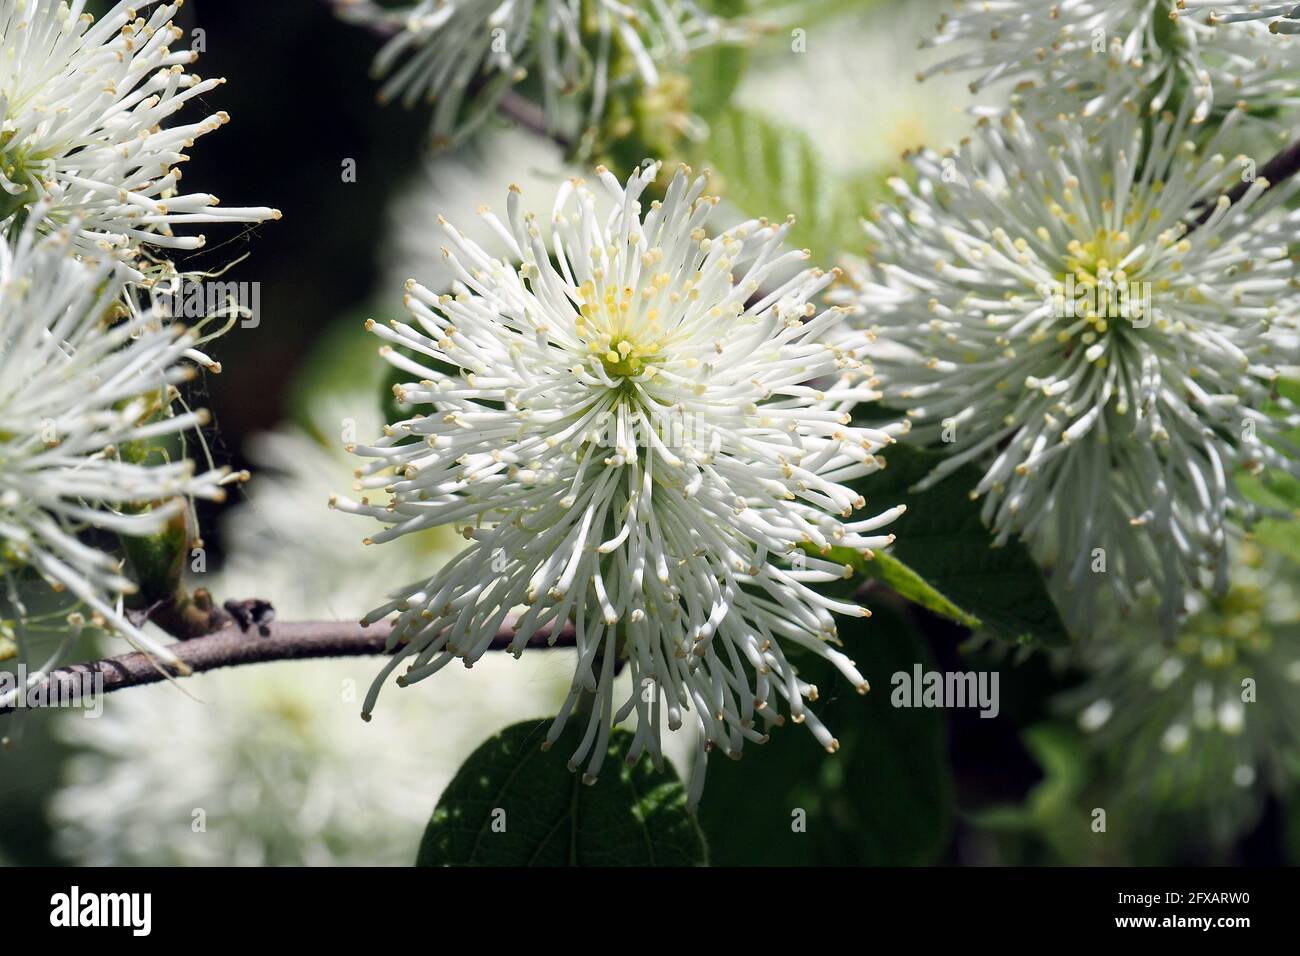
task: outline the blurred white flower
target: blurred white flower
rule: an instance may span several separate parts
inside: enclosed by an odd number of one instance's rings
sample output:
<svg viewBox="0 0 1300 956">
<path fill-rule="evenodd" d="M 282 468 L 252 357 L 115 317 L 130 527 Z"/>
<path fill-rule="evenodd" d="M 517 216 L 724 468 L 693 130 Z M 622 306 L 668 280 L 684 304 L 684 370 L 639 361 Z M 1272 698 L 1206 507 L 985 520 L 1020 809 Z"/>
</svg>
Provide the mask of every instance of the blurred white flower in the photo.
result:
<svg viewBox="0 0 1300 956">
<path fill-rule="evenodd" d="M 579 170 L 565 162 L 561 148 L 551 140 L 519 129 L 488 129 L 453 153 L 439 153 L 427 158 L 411 183 L 400 192 L 388 211 L 385 247 L 380 259 L 385 279 L 382 291 L 403 290 L 408 279 L 414 279 L 433 292 L 448 292 L 456 276 L 449 260 L 438 251 L 443 241 L 439 218 L 462 224 L 467 236 L 495 257 L 508 254 L 508 247 L 478 214 L 482 196 L 503 194 L 515 184 L 527 195 L 538 197 L 548 203 Z"/>
<path fill-rule="evenodd" d="M 175 236 L 173 226 L 213 222 L 258 222 L 280 216 L 270 208 L 217 208 L 217 199 L 209 194 L 178 192 L 183 149 L 229 120 L 223 111 L 187 125 L 163 126 L 182 106 L 225 82 L 220 79 L 203 80 L 185 70 L 198 56 L 193 50 L 169 48 L 184 32 L 171 22 L 180 2 L 160 4 L 155 0 L 121 0 L 98 22 L 85 10 L 85 0 L 0 0 L 0 110 L 5 118 L 0 133 L 0 221 L 32 208 L 41 199 L 39 229 L 52 232 L 75 222 L 75 247 L 80 254 L 98 255 L 110 250 L 124 260 L 149 247 L 191 249 L 202 246 L 203 236 Z"/>
<path fill-rule="evenodd" d="M 1060 704 L 1116 763 L 1114 780 L 1119 792 L 1161 813 L 1194 811 L 1216 842 L 1227 843 L 1251 823 L 1267 791 L 1286 792 L 1300 779 L 1300 600 L 1294 566 L 1266 560 L 1261 550 L 1249 544 L 1240 547 L 1232 587 L 1223 597 L 1196 601 L 1195 612 L 1171 643 L 1150 641 L 1145 615 L 1080 645 L 1080 664 L 1092 674 L 1084 685 L 1063 695 Z"/>
<path fill-rule="evenodd" d="M 86 751 L 72 762 L 68 784 L 52 805 L 61 851 L 78 863 L 93 865 L 409 865 L 438 796 L 465 758 L 485 739 L 509 723 L 553 713 L 565 692 L 570 660 L 558 653 L 531 655 L 525 667 L 505 658 L 487 660 L 488 687 L 466 672 L 439 683 L 434 694 L 405 694 L 371 724 L 358 719 L 360 676 L 374 676 L 370 659 L 265 665 L 208 673 L 179 685 L 144 688 L 112 696 L 97 721 L 70 717 L 60 722 L 62 738 Z M 378 379 L 369 390 L 314 395 L 310 430 L 289 426 L 255 438 L 248 454 L 258 470 L 222 527 L 229 555 L 220 573 L 191 580 L 222 596 L 269 598 L 281 619 L 355 619 L 370 607 L 376 591 L 444 562 L 462 541 L 438 529 L 407 537 L 390 549 L 364 548 L 353 520 L 326 508 L 329 493 L 352 476 L 356 463 L 344 446 L 381 424 Z M 199 810 L 206 829 L 192 829 Z"/>
<path fill-rule="evenodd" d="M 530 651 L 521 663 L 503 654 L 487 654 L 473 671 L 453 670 L 435 684 L 398 695 L 368 723 L 358 718 L 359 689 L 373 677 L 374 662 L 367 659 L 262 665 L 211 672 L 172 686 L 142 687 L 107 698 L 101 718 L 60 717 L 59 736 L 82 752 L 69 764 L 68 780 L 50 805 L 61 853 L 83 865 L 409 865 L 440 793 L 475 747 L 510 723 L 555 713 L 567 690 L 575 659 L 571 650 Z M 383 549 L 362 546 L 354 519 L 325 509 L 327 492 L 351 479 L 357 461 L 343 449 L 353 429 L 374 430 L 382 423 L 376 389 L 313 395 L 311 430 L 289 426 L 256 438 L 249 454 L 258 471 L 222 529 L 231 553 L 220 573 L 196 580 L 220 595 L 271 597 L 280 618 L 357 618 L 371 605 L 375 592 L 449 559 L 464 541 L 440 528 L 406 536 Z M 675 740 L 671 758 L 684 769 L 691 739 Z"/>
<path fill-rule="evenodd" d="M 1235 486 L 1234 473 L 1273 467 L 1299 475 L 1298 451 L 1282 434 L 1300 420 L 1290 402 L 1273 394 L 1281 365 L 1289 362 L 1300 303 L 1289 247 L 1300 216 L 1285 209 L 1298 184 L 1253 180 L 1232 206 L 1221 193 L 1242 182 L 1243 163 L 1216 154 L 1241 114 L 1235 110 L 1202 149 L 1188 142 L 1188 114 L 1156 118 L 1147 134 L 1132 102 L 1093 126 L 1068 116 L 1031 125 L 1015 113 L 982 124 L 976 142 L 945 158 L 929 152 L 912 157 L 919 184 L 893 180 L 900 208 L 882 208 L 868 229 L 875 255 L 853 294 L 870 328 L 911 351 L 876 356 L 886 404 L 907 408 L 916 439 L 947 451 L 950 456 L 921 486 L 932 484 L 968 461 L 985 471 L 972 496 L 984 497 L 983 517 L 1002 542 L 1015 533 L 1029 542 L 1039 560 L 1055 571 L 1056 592 L 1073 629 L 1086 633 L 1095 626 L 1096 592 L 1108 587 L 1129 603 L 1148 581 L 1157 587 L 1171 616 L 1182 607 L 1183 591 L 1209 573 L 1223 587 L 1229 521 L 1252 521 L 1256 511 Z"/>
<path fill-rule="evenodd" d="M 944 76 L 925 84 L 917 83 L 918 57 L 914 41 L 930 26 L 933 3 L 908 0 L 902 3 L 873 3 L 857 17 L 844 16 L 808 29 L 803 50 L 796 52 L 786 44 L 758 50 L 756 67 L 747 70 L 734 98 L 738 105 L 797 127 L 815 140 L 820 154 L 838 174 L 853 174 L 896 167 L 901 153 L 927 145 L 941 147 L 960 140 L 972 127 L 972 119 L 962 108 L 971 100 L 964 83 Z M 934 56 L 922 52 L 921 65 Z M 833 89 L 834 96 L 813 94 Z"/>
<path fill-rule="evenodd" d="M 955 3 L 956 13 L 942 16 L 935 35 L 922 45 L 930 49 L 957 44 L 954 54 L 922 71 L 924 77 L 957 71 L 971 76 L 970 89 L 975 92 L 1001 80 L 1018 84 L 1021 108 L 1028 114 L 1048 116 L 1077 110 L 1070 101 L 1084 102 L 1083 115 L 1107 115 L 1127 96 L 1139 94 L 1154 113 L 1186 97 L 1194 104 L 1193 123 L 1207 119 L 1213 111 L 1226 112 L 1241 98 L 1250 98 L 1254 106 L 1295 107 L 1300 69 L 1300 49 L 1287 38 L 1273 38 L 1260 22 L 1207 23 L 1193 16 L 1180 16 L 1172 0 L 994 0 L 990 2 Z"/>
<path fill-rule="evenodd" d="M 120 305 L 126 270 L 108 261 L 97 265 L 73 256 L 68 233 L 38 239 L 31 220 L 13 245 L 0 238 L 0 573 L 4 599 L 16 610 L 20 646 L 26 613 L 18 577 L 27 569 L 80 602 L 80 607 L 137 645 L 169 660 L 172 654 L 125 619 L 120 600 L 136 587 L 122 572 L 120 560 L 82 539 L 90 529 L 130 536 L 153 536 L 184 516 L 187 496 L 220 500 L 224 469 L 197 474 L 190 459 L 156 460 L 145 451 L 206 421 L 205 412 L 171 413 L 175 386 L 194 374 L 184 358 L 196 335 L 163 323 L 150 312 L 131 313 Z"/>
<path fill-rule="evenodd" d="M 377 376 L 371 392 L 349 391 L 313 396 L 310 430 L 290 425 L 251 438 L 247 454 L 256 469 L 246 488 L 245 501 L 227 513 L 222 530 L 230 554 L 210 590 L 226 597 L 271 599 L 279 618 L 356 620 L 373 606 L 374 595 L 398 580 L 408 580 L 449 559 L 464 542 L 446 528 L 404 537 L 399 545 L 384 550 L 364 547 L 355 521 L 328 508 L 327 503 L 340 484 L 355 480 L 356 461 L 346 448 L 382 427 L 381 384 Z M 311 573 L 303 574 L 303 555 L 311 556 Z"/>
<path fill-rule="evenodd" d="M 403 694 L 368 724 L 357 718 L 358 690 L 374 671 L 371 660 L 302 661 L 227 669 L 191 677 L 178 686 L 161 684 L 111 695 L 97 720 L 70 713 L 58 719 L 59 736 L 81 751 L 68 761 L 65 784 L 49 804 L 58 851 L 75 864 L 94 866 L 412 865 L 422 833 L 440 794 L 464 760 L 483 740 L 510 723 L 554 712 L 564 688 L 563 665 L 545 655 L 531 655 L 521 664 L 503 656 L 483 662 L 487 680 L 465 673 L 435 687 Z"/>
<path fill-rule="evenodd" d="M 1212 24 L 1240 22 L 1254 20 L 1270 20 L 1269 28 L 1272 33 L 1291 34 L 1300 33 L 1300 23 L 1294 22 L 1300 19 L 1300 5 L 1294 2 L 1280 3 L 1263 0 L 1250 0 L 1246 2 L 1238 0 L 1176 0 L 1177 9 L 1194 11 L 1209 10 L 1207 21 Z"/>
<path fill-rule="evenodd" d="M 614 210 L 602 223 L 587 188 L 575 181 L 556 198 L 549 249 L 540 223 L 511 191 L 506 224 L 484 213 L 511 250 L 507 259 L 493 259 L 449 224 L 445 230 L 462 291 L 441 298 L 412 283 L 408 304 L 415 323 L 373 328 L 392 345 L 386 357 L 415 380 L 397 387 L 400 401 L 429 410 L 385 427 L 383 439 L 356 451 L 369 459 L 361 486 L 392 496 L 388 502 L 336 500 L 337 507 L 391 525 L 371 537 L 378 544 L 448 523 L 461 527 L 472 544 L 438 574 L 401 589 L 366 620 L 399 614 L 390 642 L 397 652 L 366 696 L 369 713 L 385 677 L 405 661 L 404 684 L 422 680 L 457 658 L 473 665 L 510 614 L 522 605 L 511 650 L 519 653 L 538 630 L 574 620 L 580 660 L 569 696 L 548 738 L 553 742 L 584 691 L 595 696 L 586 736 L 571 762 L 597 774 L 611 724 L 637 714 L 633 757 L 647 750 L 659 761 L 662 724 L 674 730 L 691 710 L 707 745 L 737 755 L 745 742 L 767 739 L 753 722 L 778 723 L 780 699 L 831 750 L 836 742 L 804 704 L 816 691 L 797 679 L 782 647 L 800 647 L 831 661 L 862 691 L 867 685 L 846 656 L 828 646 L 836 640 L 832 613 L 866 614 L 855 605 L 821 596 L 807 585 L 845 577 L 844 565 L 802 554 L 801 547 L 868 549 L 888 544 L 893 536 L 868 536 L 901 512 L 896 508 L 858 522 L 844 521 L 866 502 L 842 483 L 880 468 L 875 453 L 899 427 L 870 431 L 848 427 L 848 408 L 874 397 L 861 356 L 820 340 L 843 320 L 839 309 L 818 313 L 810 301 L 833 277 L 811 269 L 772 289 L 764 282 L 796 254 L 779 251 L 788 227 L 752 221 L 710 239 L 703 226 L 715 201 L 683 169 L 643 217 L 639 197 L 658 173 L 651 165 L 623 186 L 603 168 L 597 174 Z M 612 684 L 616 660 L 626 660 L 633 691 L 616 710 Z"/>
<path fill-rule="evenodd" d="M 651 88 L 659 83 L 658 64 L 670 58 L 683 59 L 691 49 L 721 40 L 731 33 L 719 19 L 706 14 L 690 0 L 423 0 L 386 8 L 370 0 L 340 0 L 341 16 L 392 36 L 377 55 L 373 72 L 384 79 L 380 100 L 401 99 L 408 108 L 423 100 L 434 101 L 433 134 L 444 142 L 458 141 L 491 115 L 503 97 L 531 72 L 537 75 L 547 129 L 556 130 L 560 126 L 562 101 L 581 90 L 591 99 L 585 122 L 594 123 L 601 118 L 610 89 L 629 80 Z"/>
</svg>

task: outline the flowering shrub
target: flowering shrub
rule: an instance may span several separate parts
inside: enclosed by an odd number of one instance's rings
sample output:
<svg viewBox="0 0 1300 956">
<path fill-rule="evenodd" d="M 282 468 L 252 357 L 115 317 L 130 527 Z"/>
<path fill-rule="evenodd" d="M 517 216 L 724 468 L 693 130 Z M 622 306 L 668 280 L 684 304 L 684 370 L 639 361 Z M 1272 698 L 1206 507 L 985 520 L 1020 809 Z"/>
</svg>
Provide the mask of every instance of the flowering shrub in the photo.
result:
<svg viewBox="0 0 1300 956">
<path fill-rule="evenodd" d="M 1294 519 L 1300 506 L 1300 286 L 1296 274 L 1300 6 L 1171 0 L 945 3 L 915 55 L 896 52 L 920 6 L 748 0 L 330 0 L 329 29 L 373 58 L 373 92 L 418 114 L 338 110 L 349 137 L 398 126 L 429 147 L 414 183 L 344 157 L 338 183 L 320 184 L 324 139 L 296 142 L 302 170 L 249 160 L 246 180 L 257 197 L 349 194 L 346 219 L 319 217 L 374 250 L 385 288 L 300 362 L 288 300 L 318 309 L 336 264 L 263 301 L 262 283 L 224 278 L 246 240 L 258 270 L 292 272 L 254 240 L 290 226 L 273 207 L 229 207 L 181 182 L 186 152 L 220 141 L 222 80 L 192 73 L 208 42 L 177 1 L 0 0 L 0 715 L 16 744 L 25 711 L 109 692 L 100 724 L 60 717 L 57 737 L 75 751 L 49 804 L 59 854 L 81 863 L 562 863 L 931 862 L 965 852 L 954 832 L 998 833 L 1001 857 L 1113 863 L 1226 858 L 1273 803 L 1294 807 L 1299 789 Z M 971 812 L 945 741 L 966 710 L 1020 738 L 1044 766 L 1052 797 Z M 292 396 L 295 419 L 248 444 L 248 471 L 209 412 Z M 1109 800 L 1123 844 L 1089 845 L 1082 813 L 1103 833 Z M 223 363 L 259 395 L 223 393 Z M 268 107 L 255 141 L 294 119 Z M 264 668 L 190 681 L 193 672 L 239 664 Z M 211 712 L 193 707 L 187 687 L 210 689 Z M 255 349 L 231 341 L 260 328 Z"/>
</svg>

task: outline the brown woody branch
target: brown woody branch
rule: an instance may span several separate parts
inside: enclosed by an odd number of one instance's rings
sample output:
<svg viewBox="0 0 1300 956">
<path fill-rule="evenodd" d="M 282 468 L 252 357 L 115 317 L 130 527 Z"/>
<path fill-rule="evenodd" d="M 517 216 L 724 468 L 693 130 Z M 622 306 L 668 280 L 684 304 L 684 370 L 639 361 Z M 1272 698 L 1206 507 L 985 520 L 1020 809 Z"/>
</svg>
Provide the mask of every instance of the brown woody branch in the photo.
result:
<svg viewBox="0 0 1300 956">
<path fill-rule="evenodd" d="M 220 629 L 203 636 L 191 637 L 168 647 L 191 674 L 235 666 L 278 661 L 382 655 L 392 627 L 391 621 L 364 627 L 355 622 L 273 622 L 244 629 L 228 616 Z M 57 701 L 72 698 L 74 693 L 87 687 L 86 681 L 102 677 L 102 693 L 156 683 L 171 678 L 186 676 L 183 670 L 159 661 L 143 653 L 130 653 L 106 659 L 62 667 L 50 672 L 37 689 L 28 689 L 26 699 Z M 530 648 L 574 646 L 573 626 L 565 626 L 551 646 L 549 629 L 542 629 L 527 642 Z M 514 631 L 504 627 L 491 642 L 492 650 L 505 650 L 514 638 Z M 18 708 L 0 708 L 0 716 Z"/>
<path fill-rule="evenodd" d="M 1257 172 L 1257 177 L 1266 180 L 1271 189 L 1300 171 L 1300 139 L 1297 139 L 1269 160 Z M 1253 183 L 1253 180 L 1244 180 L 1222 195 L 1228 199 L 1230 205 L 1237 203 L 1247 192 Z M 1206 223 L 1213 214 L 1220 197 L 1216 197 L 1213 201 L 1208 201 L 1191 228 L 1194 229 Z"/>
<path fill-rule="evenodd" d="M 538 136 L 554 139 L 559 146 L 568 150 L 572 144 L 549 128 L 543 111 L 540 106 L 512 90 L 507 90 L 499 99 L 496 108 L 499 114 Z M 384 39 L 391 37 L 398 31 L 397 27 L 382 23 L 371 23 L 365 26 L 371 34 Z M 348 8 L 360 6 L 359 0 L 323 0 L 338 15 L 342 16 Z"/>
</svg>

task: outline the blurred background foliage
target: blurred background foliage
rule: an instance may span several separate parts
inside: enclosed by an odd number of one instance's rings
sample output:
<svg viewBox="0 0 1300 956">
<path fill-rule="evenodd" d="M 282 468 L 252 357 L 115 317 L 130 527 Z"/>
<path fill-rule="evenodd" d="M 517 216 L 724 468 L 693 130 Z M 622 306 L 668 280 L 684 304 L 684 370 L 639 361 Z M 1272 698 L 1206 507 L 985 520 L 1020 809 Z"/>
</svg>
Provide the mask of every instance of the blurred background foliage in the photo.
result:
<svg viewBox="0 0 1300 956">
<path fill-rule="evenodd" d="M 1300 863 L 1300 774 L 1244 787 L 1250 797 L 1225 826 L 1211 826 L 1204 810 L 1239 800 L 1229 780 L 1202 774 L 1181 775 L 1182 786 L 1202 788 L 1191 801 L 1160 787 L 1134 787 L 1121 759 L 1129 740 L 1102 742 L 1083 728 L 1077 711 L 1100 696 L 1078 656 L 978 635 L 909 604 L 875 581 L 866 596 L 875 616 L 843 627 L 843 638 L 876 688 L 863 698 L 809 661 L 804 675 L 822 689 L 818 712 L 840 739 L 840 753 L 827 756 L 801 728 L 787 727 L 737 763 L 714 757 L 699 818 L 713 864 L 1003 864 Z M 271 203 L 284 211 L 283 221 L 244 232 L 217 233 L 185 266 L 218 270 L 237 260 L 224 278 L 261 283 L 261 324 L 235 330 L 211 348 L 225 370 L 202 381 L 196 400 L 214 411 L 209 438 L 217 461 L 260 473 L 253 437 L 292 423 L 299 439 L 335 446 L 339 394 L 382 396 L 386 373 L 362 321 L 400 315 L 400 274 L 437 270 L 433 200 L 471 210 L 479 201 L 501 202 L 505 183 L 540 169 L 552 178 L 566 167 L 553 146 L 534 137 L 491 130 L 453 155 L 429 156 L 425 113 L 378 107 L 368 69 L 378 41 L 337 21 L 321 0 L 189 0 L 180 25 L 203 30 L 198 73 L 229 78 L 203 105 L 231 113 L 231 124 L 194 147 L 186 181 L 233 204 Z M 112 773 L 105 761 L 78 756 L 80 716 L 30 714 L 6 729 L 15 739 L 0 759 L 0 861 L 18 864 L 78 862 L 393 862 L 411 858 L 441 789 L 476 745 L 515 720 L 539 716 L 561 687 L 567 663 L 553 659 L 501 680 L 493 707 L 465 683 L 435 682 L 408 691 L 396 725 L 447 739 L 437 752 L 385 731 L 360 747 L 331 712 L 328 734 L 296 733 L 326 681 L 368 681 L 372 662 L 355 662 L 328 673 L 281 663 L 256 682 L 196 685 L 194 695 L 233 740 L 164 746 L 149 734 L 149 720 L 178 721 L 177 700 L 201 708 L 174 687 L 136 690 L 136 722 L 124 721 L 96 746 L 137 765 L 140 786 L 93 787 Z M 767 29 L 754 45 L 706 50 L 656 91 L 612 106 L 604 133 L 620 139 L 593 152 L 622 173 L 651 154 L 708 168 L 731 216 L 799 216 L 792 238 L 824 265 L 864 251 L 859 224 L 907 148 L 953 144 L 969 126 L 964 85 L 942 78 L 918 86 L 915 38 L 933 25 L 938 6 L 925 0 L 710 0 L 716 12 L 757 18 Z M 893 708 L 888 674 L 924 669 L 998 671 L 1001 712 L 986 720 L 974 709 Z M 314 787 L 345 809 L 424 760 L 429 773 L 402 779 L 415 808 L 389 832 L 341 824 L 337 806 L 306 812 L 293 801 Z M 307 575 L 276 552 L 247 554 L 218 507 L 201 512 L 211 571 L 237 565 L 240 585 L 276 567 Z M 189 838 L 187 806 L 164 808 L 148 789 L 174 787 L 196 806 L 229 807 L 208 835 L 247 850 L 204 857 L 168 851 L 169 843 Z M 1008 624 L 991 629 L 1014 638 L 1018 611 L 1035 598 L 1002 593 Z M 1144 770 L 1157 779 L 1164 760 L 1199 760 L 1155 747 Z M 294 790 L 256 789 L 254 776 L 291 774 Z M 1272 544 L 1297 556 L 1289 525 L 1264 529 Z M 1139 712 L 1163 691 L 1141 681 L 1128 691 Z M 1294 618 L 1268 638 L 1296 658 Z M 998 592 L 1006 583 L 964 581 L 956 595 Z M 324 500 L 310 500 L 296 521 L 326 520 Z M 260 477 L 223 508 L 251 507 Z M 1295 487 L 1258 489 L 1297 508 Z M 334 560 L 342 575 L 366 559 L 349 553 Z M 1093 829 L 1096 808 L 1107 810 L 1106 832 Z M 83 789 L 52 802 L 65 781 Z M 263 793 L 251 808 L 231 796 Z M 1211 608 L 1205 627 L 1224 627 Z M 341 599 L 333 614 L 357 613 Z"/>
</svg>

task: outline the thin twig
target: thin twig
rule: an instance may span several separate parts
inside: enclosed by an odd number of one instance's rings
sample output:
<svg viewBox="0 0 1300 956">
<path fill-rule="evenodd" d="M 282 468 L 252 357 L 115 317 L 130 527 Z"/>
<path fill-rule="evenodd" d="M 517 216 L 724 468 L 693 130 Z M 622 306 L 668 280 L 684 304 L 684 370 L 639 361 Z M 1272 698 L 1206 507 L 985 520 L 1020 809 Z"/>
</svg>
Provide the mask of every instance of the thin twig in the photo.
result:
<svg viewBox="0 0 1300 956">
<path fill-rule="evenodd" d="M 1297 139 L 1269 160 L 1258 170 L 1256 179 L 1265 179 L 1272 189 L 1288 178 L 1300 171 L 1300 139 Z M 1225 193 L 1211 201 L 1207 201 L 1205 208 L 1197 218 L 1191 228 L 1194 229 L 1206 223 L 1217 208 L 1219 198 L 1226 197 L 1231 205 L 1239 201 L 1247 192 L 1255 180 L 1244 180 Z"/>
<path fill-rule="evenodd" d="M 549 128 L 543 109 L 537 104 L 513 90 L 507 90 L 496 103 L 496 110 L 500 115 L 540 137 L 552 139 L 557 145 L 566 150 L 572 148 L 572 142 L 566 137 Z"/>
<path fill-rule="evenodd" d="M 382 655 L 393 624 L 387 621 L 365 628 L 354 622 L 274 622 L 242 631 L 233 621 L 214 633 L 168 645 L 190 674 L 228 667 L 277 661 Z M 102 687 L 91 685 L 96 695 L 146 685 L 183 675 L 144 653 L 130 653 L 106 659 L 61 667 L 24 692 L 24 709 L 36 709 L 70 699 L 83 699 L 77 695 L 102 677 Z M 527 642 L 530 648 L 573 647 L 576 639 L 571 625 L 563 628 L 551 645 L 549 628 L 540 630 Z M 505 650 L 514 638 L 513 629 L 503 628 L 492 641 L 491 650 Z M 0 716 L 18 709 L 12 706 L 0 709 Z"/>
<path fill-rule="evenodd" d="M 349 9 L 357 10 L 364 6 L 371 7 L 375 5 L 365 0 L 324 0 L 325 4 L 341 19 L 350 23 L 361 23 L 370 33 L 383 38 L 389 38 L 399 31 L 397 24 L 377 21 L 367 21 L 355 20 L 347 16 Z"/>
<path fill-rule="evenodd" d="M 573 145 L 568 139 L 549 128 L 544 112 L 539 105 L 513 90 L 508 90 L 497 100 L 496 109 L 500 115 L 539 136 L 552 139 L 563 149 L 570 149 Z M 393 36 L 400 30 L 395 22 L 368 21 L 361 24 L 374 36 L 385 39 Z M 347 9 L 368 5 L 358 0 L 323 0 L 341 18 L 348 22 L 359 22 L 346 16 Z"/>
</svg>

